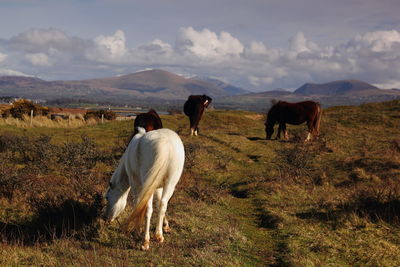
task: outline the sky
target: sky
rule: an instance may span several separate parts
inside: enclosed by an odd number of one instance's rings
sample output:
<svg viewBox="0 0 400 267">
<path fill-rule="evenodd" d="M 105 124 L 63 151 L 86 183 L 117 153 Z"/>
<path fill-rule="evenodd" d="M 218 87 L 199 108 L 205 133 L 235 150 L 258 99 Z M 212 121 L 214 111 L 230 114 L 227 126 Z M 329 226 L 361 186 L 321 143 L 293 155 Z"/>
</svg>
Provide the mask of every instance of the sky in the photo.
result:
<svg viewBox="0 0 400 267">
<path fill-rule="evenodd" d="M 400 2 L 396 0 L 182 0 L 36 0 L 0 0 L 0 75 L 22 75 L 33 76 L 46 80 L 76 80 L 116 76 L 153 68 L 162 69 L 189 77 L 196 76 L 216 78 L 251 91 L 265 91 L 280 88 L 295 89 L 306 83 L 321 83 L 345 79 L 362 80 L 384 89 L 400 88 Z"/>
</svg>

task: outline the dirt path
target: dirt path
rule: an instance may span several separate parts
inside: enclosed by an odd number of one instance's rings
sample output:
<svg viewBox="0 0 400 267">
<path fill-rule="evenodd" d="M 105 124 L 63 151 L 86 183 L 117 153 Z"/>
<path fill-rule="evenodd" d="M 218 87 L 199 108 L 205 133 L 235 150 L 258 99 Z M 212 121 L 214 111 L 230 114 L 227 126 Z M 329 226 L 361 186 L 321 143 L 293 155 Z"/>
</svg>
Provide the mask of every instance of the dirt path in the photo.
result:
<svg viewBox="0 0 400 267">
<path fill-rule="evenodd" d="M 265 156 L 262 152 L 265 145 L 261 139 L 252 139 L 239 134 L 229 135 L 201 134 L 199 138 L 204 139 L 203 143 L 206 147 L 210 146 L 216 148 L 213 152 L 217 154 L 216 156 L 222 158 L 235 158 L 229 162 L 232 166 L 227 167 L 235 170 L 226 172 L 223 176 L 223 184 L 229 188 L 229 194 L 234 198 L 229 198 L 229 202 L 231 206 L 230 211 L 233 216 L 241 223 L 241 228 L 246 237 L 252 242 L 252 249 L 248 251 L 261 260 L 262 265 L 271 266 L 289 266 L 291 265 L 287 256 L 289 251 L 288 244 L 288 233 L 281 229 L 281 223 L 282 219 L 272 214 L 264 207 L 264 203 L 258 198 L 257 191 L 258 183 L 257 179 L 252 179 L 257 173 L 257 171 L 248 171 L 262 169 L 265 160 Z M 215 183 L 222 183 L 218 179 Z M 198 140 L 192 140 L 190 142 L 197 142 Z M 237 147 L 235 144 L 241 144 Z"/>
</svg>

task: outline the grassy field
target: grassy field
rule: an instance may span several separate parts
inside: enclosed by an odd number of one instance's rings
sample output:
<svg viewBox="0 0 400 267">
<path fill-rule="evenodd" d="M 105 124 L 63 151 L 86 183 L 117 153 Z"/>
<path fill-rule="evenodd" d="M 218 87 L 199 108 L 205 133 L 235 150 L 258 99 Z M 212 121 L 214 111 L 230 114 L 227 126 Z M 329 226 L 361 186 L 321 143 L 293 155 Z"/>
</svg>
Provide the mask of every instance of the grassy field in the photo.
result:
<svg viewBox="0 0 400 267">
<path fill-rule="evenodd" d="M 240 111 L 212 111 L 204 114 L 199 137 L 188 137 L 188 119 L 180 114 L 162 116 L 164 126 L 178 132 L 185 145 L 186 155 L 185 170 L 167 210 L 172 232 L 166 234 L 164 244 L 151 242 L 149 252 L 140 251 L 141 238 L 136 235 L 122 232 L 117 221 L 107 227 L 99 220 L 102 195 L 132 130 L 132 121 L 112 122 L 75 128 L 61 128 L 0 126 L 0 266 L 34 265 L 39 266 L 317 266 L 398 266 L 400 258 L 400 100 L 352 107 L 333 107 L 323 111 L 320 139 L 309 143 L 302 142 L 306 135 L 305 126 L 288 126 L 290 141 L 265 140 L 262 114 Z"/>
</svg>

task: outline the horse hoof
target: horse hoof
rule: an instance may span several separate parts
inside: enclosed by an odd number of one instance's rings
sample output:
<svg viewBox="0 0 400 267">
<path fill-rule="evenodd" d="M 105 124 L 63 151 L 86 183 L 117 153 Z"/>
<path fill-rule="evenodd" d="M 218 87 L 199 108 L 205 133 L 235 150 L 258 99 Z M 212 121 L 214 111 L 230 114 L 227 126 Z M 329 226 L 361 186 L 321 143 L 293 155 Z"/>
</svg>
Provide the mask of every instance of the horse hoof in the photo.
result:
<svg viewBox="0 0 400 267">
<path fill-rule="evenodd" d="M 164 242 L 164 238 L 162 234 L 156 234 L 156 238 L 157 242 L 162 243 Z"/>
<path fill-rule="evenodd" d="M 163 231 L 167 233 L 171 232 L 171 228 L 168 226 L 164 226 L 163 229 Z"/>
<path fill-rule="evenodd" d="M 149 250 L 149 241 L 145 241 L 143 245 L 141 247 L 142 250 L 145 251 Z"/>
</svg>

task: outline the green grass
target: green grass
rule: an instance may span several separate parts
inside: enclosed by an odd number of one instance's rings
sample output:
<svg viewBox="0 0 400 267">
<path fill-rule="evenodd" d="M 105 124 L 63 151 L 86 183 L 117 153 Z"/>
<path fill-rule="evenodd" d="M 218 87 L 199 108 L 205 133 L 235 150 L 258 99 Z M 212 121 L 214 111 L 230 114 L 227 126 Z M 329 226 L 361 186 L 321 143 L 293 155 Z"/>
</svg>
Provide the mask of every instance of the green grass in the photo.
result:
<svg viewBox="0 0 400 267">
<path fill-rule="evenodd" d="M 287 127 L 291 138 L 287 141 L 265 140 L 262 114 L 240 111 L 207 111 L 200 124 L 200 136 L 189 138 L 188 119 L 182 115 L 162 116 L 164 126 L 178 132 L 185 144 L 186 158 L 184 173 L 167 210 L 173 232 L 166 234 L 164 244 L 151 243 L 150 252 L 139 251 L 141 237 L 123 233 L 117 222 L 107 227 L 96 220 L 90 222 L 80 221 L 84 229 L 73 229 L 63 234 L 28 242 L 17 234 L 11 239 L 1 229 L 12 229 L 12 225 L 30 225 L 40 209 L 32 209 L 34 204 L 59 212 L 68 213 L 62 204 L 65 199 L 80 207 L 76 212 L 95 209 L 95 195 L 103 192 L 131 131 L 133 121 L 112 122 L 73 129 L 26 128 L 0 127 L 0 135 L 26 136 L 34 140 L 44 134 L 51 136 L 51 143 L 56 146 L 53 152 L 59 159 L 47 171 L 35 169 L 35 161 L 2 163 L 0 170 L 4 177 L 13 173 L 9 168 L 14 167 L 21 171 L 14 174 L 36 182 L 32 188 L 18 185 L 12 198 L 0 197 L 0 232 L 5 237 L 0 244 L 0 265 L 11 266 L 29 265 L 42 266 L 132 266 L 139 265 L 162 266 L 396 266 L 400 260 L 400 135 L 400 101 L 360 105 L 357 107 L 335 107 L 324 110 L 321 126 L 321 137 L 309 144 L 302 141 L 306 137 L 305 125 Z M 57 149 L 63 146 L 81 151 L 79 144 L 82 134 L 94 142 L 96 150 L 90 150 L 90 157 L 66 164 Z M 79 189 L 73 180 L 78 179 L 87 189 Z"/>
</svg>

